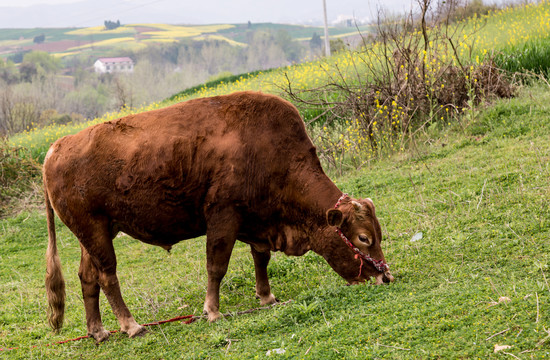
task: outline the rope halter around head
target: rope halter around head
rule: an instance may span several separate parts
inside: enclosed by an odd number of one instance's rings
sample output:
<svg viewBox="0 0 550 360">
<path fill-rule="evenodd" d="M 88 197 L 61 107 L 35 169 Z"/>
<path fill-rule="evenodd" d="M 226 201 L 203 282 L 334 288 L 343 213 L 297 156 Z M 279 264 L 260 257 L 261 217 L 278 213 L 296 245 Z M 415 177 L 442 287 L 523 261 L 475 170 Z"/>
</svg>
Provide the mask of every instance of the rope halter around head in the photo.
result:
<svg viewBox="0 0 550 360">
<path fill-rule="evenodd" d="M 359 258 L 361 261 L 361 263 L 359 271 L 359 275 L 361 275 L 362 268 L 364 260 L 374 266 L 379 272 L 383 273 L 389 270 L 389 265 L 382 260 L 377 260 L 368 255 L 364 253 L 351 242 L 342 231 L 338 226 L 336 231 L 346 245 L 352 249 L 356 255 L 355 254 L 355 258 Z M 339 207 L 341 203 L 348 195 L 346 192 L 337 201 L 334 207 L 336 209 Z"/>
</svg>

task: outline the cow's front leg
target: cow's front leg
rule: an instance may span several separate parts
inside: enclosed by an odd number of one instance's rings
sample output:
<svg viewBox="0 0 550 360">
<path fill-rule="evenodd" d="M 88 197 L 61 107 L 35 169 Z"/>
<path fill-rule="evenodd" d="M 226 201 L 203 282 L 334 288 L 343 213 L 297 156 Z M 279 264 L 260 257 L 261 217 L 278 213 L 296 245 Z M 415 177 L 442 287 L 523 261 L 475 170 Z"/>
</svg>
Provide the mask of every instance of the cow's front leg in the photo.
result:
<svg viewBox="0 0 550 360">
<path fill-rule="evenodd" d="M 208 316 L 209 321 L 215 321 L 220 318 L 219 305 L 219 294 L 220 284 L 227 271 L 229 261 L 236 239 L 237 224 L 235 222 L 235 217 L 231 216 L 228 212 L 222 213 L 216 212 L 210 218 L 214 220 L 208 222 L 207 229 L 207 240 L 206 244 L 208 281 L 207 290 L 204 306 L 204 311 Z"/>
<path fill-rule="evenodd" d="M 256 297 L 260 299 L 260 303 L 263 307 L 263 305 L 273 304 L 277 302 L 277 300 L 271 292 L 267 271 L 267 267 L 271 258 L 271 254 L 269 250 L 263 252 L 257 251 L 251 244 L 251 251 L 254 261 L 255 266 L 256 286 Z"/>
</svg>

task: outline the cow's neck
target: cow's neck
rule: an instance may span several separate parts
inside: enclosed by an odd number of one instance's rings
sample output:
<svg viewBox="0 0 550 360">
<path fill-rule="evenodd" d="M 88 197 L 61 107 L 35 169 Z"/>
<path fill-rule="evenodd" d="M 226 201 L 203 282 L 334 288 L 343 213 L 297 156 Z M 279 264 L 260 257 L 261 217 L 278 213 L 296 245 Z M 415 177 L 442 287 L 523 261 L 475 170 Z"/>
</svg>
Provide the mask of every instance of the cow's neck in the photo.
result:
<svg viewBox="0 0 550 360">
<path fill-rule="evenodd" d="M 295 196 L 294 206 L 296 207 L 288 220 L 289 224 L 286 228 L 284 252 L 289 255 L 301 255 L 310 250 L 322 255 L 326 250 L 326 242 L 331 240 L 334 236 L 334 231 L 327 225 L 326 214 L 327 210 L 332 209 L 342 193 L 336 186 L 323 172 L 314 177 L 309 177 L 310 181 L 303 183 L 296 187 L 300 191 Z"/>
</svg>

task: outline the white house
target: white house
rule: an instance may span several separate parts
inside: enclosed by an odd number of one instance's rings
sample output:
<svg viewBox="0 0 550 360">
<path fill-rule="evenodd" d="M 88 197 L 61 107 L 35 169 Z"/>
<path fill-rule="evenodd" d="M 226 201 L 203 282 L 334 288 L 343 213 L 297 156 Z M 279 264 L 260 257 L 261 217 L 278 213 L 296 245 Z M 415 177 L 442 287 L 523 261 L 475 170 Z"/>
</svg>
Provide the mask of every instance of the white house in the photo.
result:
<svg viewBox="0 0 550 360">
<path fill-rule="evenodd" d="M 128 57 L 116 57 L 114 58 L 99 58 L 94 64 L 94 68 L 96 73 L 102 73 L 125 72 L 133 72 L 134 66 L 133 60 Z"/>
</svg>

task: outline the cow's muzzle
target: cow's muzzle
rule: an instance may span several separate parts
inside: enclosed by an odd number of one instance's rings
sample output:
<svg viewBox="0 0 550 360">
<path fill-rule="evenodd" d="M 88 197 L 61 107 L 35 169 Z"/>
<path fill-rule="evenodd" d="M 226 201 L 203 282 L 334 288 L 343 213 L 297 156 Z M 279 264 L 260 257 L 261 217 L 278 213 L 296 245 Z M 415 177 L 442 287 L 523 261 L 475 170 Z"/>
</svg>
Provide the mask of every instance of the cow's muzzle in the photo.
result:
<svg viewBox="0 0 550 360">
<path fill-rule="evenodd" d="M 384 283 L 387 283 L 394 282 L 395 279 L 394 278 L 390 272 L 389 270 L 376 276 L 376 285 L 380 285 Z"/>
</svg>

